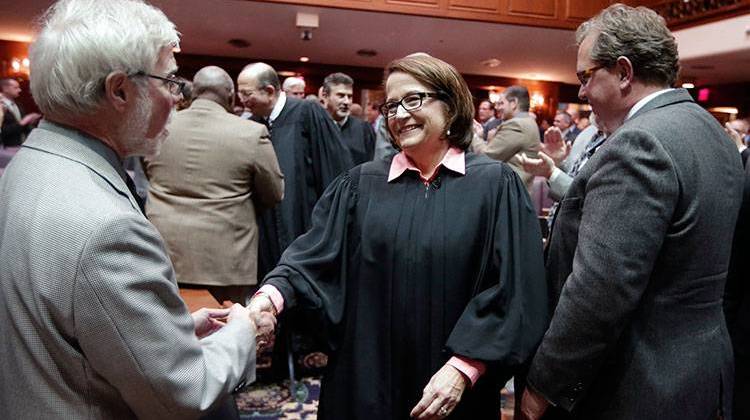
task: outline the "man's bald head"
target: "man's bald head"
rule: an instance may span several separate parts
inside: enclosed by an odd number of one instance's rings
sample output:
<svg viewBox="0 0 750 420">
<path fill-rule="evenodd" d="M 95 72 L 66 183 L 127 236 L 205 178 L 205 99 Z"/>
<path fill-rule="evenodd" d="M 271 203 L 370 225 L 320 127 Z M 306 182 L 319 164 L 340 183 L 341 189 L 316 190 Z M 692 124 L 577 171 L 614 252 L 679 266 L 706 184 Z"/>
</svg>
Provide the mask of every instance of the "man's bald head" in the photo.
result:
<svg viewBox="0 0 750 420">
<path fill-rule="evenodd" d="M 239 97 L 245 107 L 249 108 L 253 114 L 262 117 L 268 117 L 271 113 L 278 99 L 280 91 L 280 83 L 276 72 L 270 65 L 260 62 L 247 65 L 240 73 L 237 80 Z"/>
<path fill-rule="evenodd" d="M 214 66 L 208 66 L 199 70 L 195 75 L 193 79 L 193 96 L 197 99 L 207 99 L 216 102 L 231 112 L 234 101 L 234 85 L 232 80 L 228 73 L 220 67 Z"/>
</svg>

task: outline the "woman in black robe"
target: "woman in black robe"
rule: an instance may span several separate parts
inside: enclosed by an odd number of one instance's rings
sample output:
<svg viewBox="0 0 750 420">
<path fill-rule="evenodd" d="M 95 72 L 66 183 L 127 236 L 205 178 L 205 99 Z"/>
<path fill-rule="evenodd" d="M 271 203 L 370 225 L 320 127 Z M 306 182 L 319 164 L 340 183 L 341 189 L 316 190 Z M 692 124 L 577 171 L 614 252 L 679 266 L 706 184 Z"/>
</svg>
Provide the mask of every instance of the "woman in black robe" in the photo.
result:
<svg viewBox="0 0 750 420">
<path fill-rule="evenodd" d="M 538 345 L 548 321 L 540 227 L 523 183 L 509 166 L 465 151 L 470 144 L 473 104 L 468 87 L 453 66 L 423 53 L 394 61 L 385 69 L 387 102 L 381 107 L 395 144 L 402 151 L 392 158 L 366 163 L 344 173 L 328 187 L 314 209 L 311 230 L 291 244 L 250 304 L 251 311 L 305 310 L 320 323 L 320 332 L 332 349 L 329 364 L 323 379 L 319 412 L 320 419 L 378 419 L 431 418 L 498 419 L 501 387 L 512 375 L 517 374 Z"/>
</svg>

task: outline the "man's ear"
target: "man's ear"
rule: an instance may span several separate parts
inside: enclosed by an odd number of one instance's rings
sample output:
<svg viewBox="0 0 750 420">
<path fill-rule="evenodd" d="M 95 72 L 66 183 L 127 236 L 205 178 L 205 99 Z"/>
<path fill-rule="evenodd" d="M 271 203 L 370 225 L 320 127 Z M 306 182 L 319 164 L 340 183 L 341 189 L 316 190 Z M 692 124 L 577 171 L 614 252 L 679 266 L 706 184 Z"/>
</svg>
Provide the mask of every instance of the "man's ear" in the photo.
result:
<svg viewBox="0 0 750 420">
<path fill-rule="evenodd" d="M 134 100 L 136 92 L 134 83 L 130 79 L 126 73 L 120 71 L 109 73 L 109 75 L 105 78 L 104 86 L 105 94 L 105 100 L 115 109 L 122 112 L 127 106 L 130 101 Z"/>
<path fill-rule="evenodd" d="M 619 84 L 622 89 L 626 88 L 632 84 L 634 73 L 633 66 L 630 60 L 627 57 L 621 56 L 617 59 L 616 65 L 616 69 L 620 80 Z"/>
<path fill-rule="evenodd" d="M 262 89 L 266 91 L 269 96 L 273 96 L 276 94 L 276 90 L 274 86 L 270 85 L 267 85 Z"/>
</svg>

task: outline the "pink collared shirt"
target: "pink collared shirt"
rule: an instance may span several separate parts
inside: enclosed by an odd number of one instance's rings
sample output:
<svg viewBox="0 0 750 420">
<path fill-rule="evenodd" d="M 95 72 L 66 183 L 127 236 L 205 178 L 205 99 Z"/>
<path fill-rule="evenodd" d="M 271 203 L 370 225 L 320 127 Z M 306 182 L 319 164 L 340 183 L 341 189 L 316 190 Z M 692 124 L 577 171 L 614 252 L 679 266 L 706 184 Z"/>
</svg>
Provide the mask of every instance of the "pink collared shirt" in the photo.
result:
<svg viewBox="0 0 750 420">
<path fill-rule="evenodd" d="M 437 168 L 430 179 L 425 178 L 421 172 L 416 166 L 402 151 L 394 156 L 390 168 L 388 178 L 389 183 L 401 176 L 405 171 L 410 170 L 418 172 L 423 183 L 428 184 L 434 179 L 438 172 Z M 455 147 L 450 147 L 437 167 L 442 166 L 452 171 L 465 175 L 465 152 Z"/>
<path fill-rule="evenodd" d="M 485 371 L 485 366 L 483 362 L 457 355 L 448 360 L 447 364 L 458 370 L 466 376 L 473 385 Z M 400 177 L 405 171 L 410 170 L 418 172 L 423 183 L 428 184 L 434 179 L 438 172 L 437 168 L 430 179 L 425 178 L 413 162 L 402 152 L 394 156 L 390 168 L 388 178 L 388 183 Z M 443 166 L 452 171 L 465 175 L 465 152 L 455 147 L 450 147 L 438 166 Z M 272 285 L 263 285 L 257 293 L 264 293 L 268 295 L 279 314 L 283 311 L 284 299 L 280 292 Z"/>
</svg>

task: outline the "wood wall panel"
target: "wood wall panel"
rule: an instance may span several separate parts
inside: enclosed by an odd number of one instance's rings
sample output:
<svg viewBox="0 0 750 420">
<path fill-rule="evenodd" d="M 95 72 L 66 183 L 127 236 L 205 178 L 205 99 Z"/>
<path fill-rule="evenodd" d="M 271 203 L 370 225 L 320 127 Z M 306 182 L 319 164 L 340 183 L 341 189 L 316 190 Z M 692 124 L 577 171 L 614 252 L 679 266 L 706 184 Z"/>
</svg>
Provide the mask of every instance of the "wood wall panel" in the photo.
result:
<svg viewBox="0 0 750 420">
<path fill-rule="evenodd" d="M 489 12 L 499 13 L 500 9 L 500 0 L 450 0 L 448 6 L 449 9 L 454 10 L 475 11 L 484 13 Z"/>
<path fill-rule="evenodd" d="M 556 15 L 557 0 L 536 0 L 532 1 L 524 0 L 508 0 L 508 15 L 515 15 L 535 17 L 543 17 L 554 18 Z M 576 0 L 567 0 L 571 2 Z"/>
<path fill-rule="evenodd" d="M 581 21 L 577 19 L 571 20 L 563 17 L 568 2 L 601 2 L 607 0 L 371 0 L 367 2 L 359 0 L 256 0 L 265 2 L 357 10 L 444 18 L 482 21 L 486 22 L 514 24 L 541 27 L 565 29 L 575 29 Z"/>
<path fill-rule="evenodd" d="M 570 20 L 585 20 L 595 15 L 600 11 L 610 5 L 613 2 L 609 0 L 598 0 L 576 1 L 569 0 L 566 3 L 565 13 L 564 18 Z"/>
<path fill-rule="evenodd" d="M 438 8 L 439 4 L 438 0 L 385 0 L 385 4 L 390 4 L 402 6 L 408 6 L 420 8 L 427 6 L 431 8 Z"/>
</svg>

